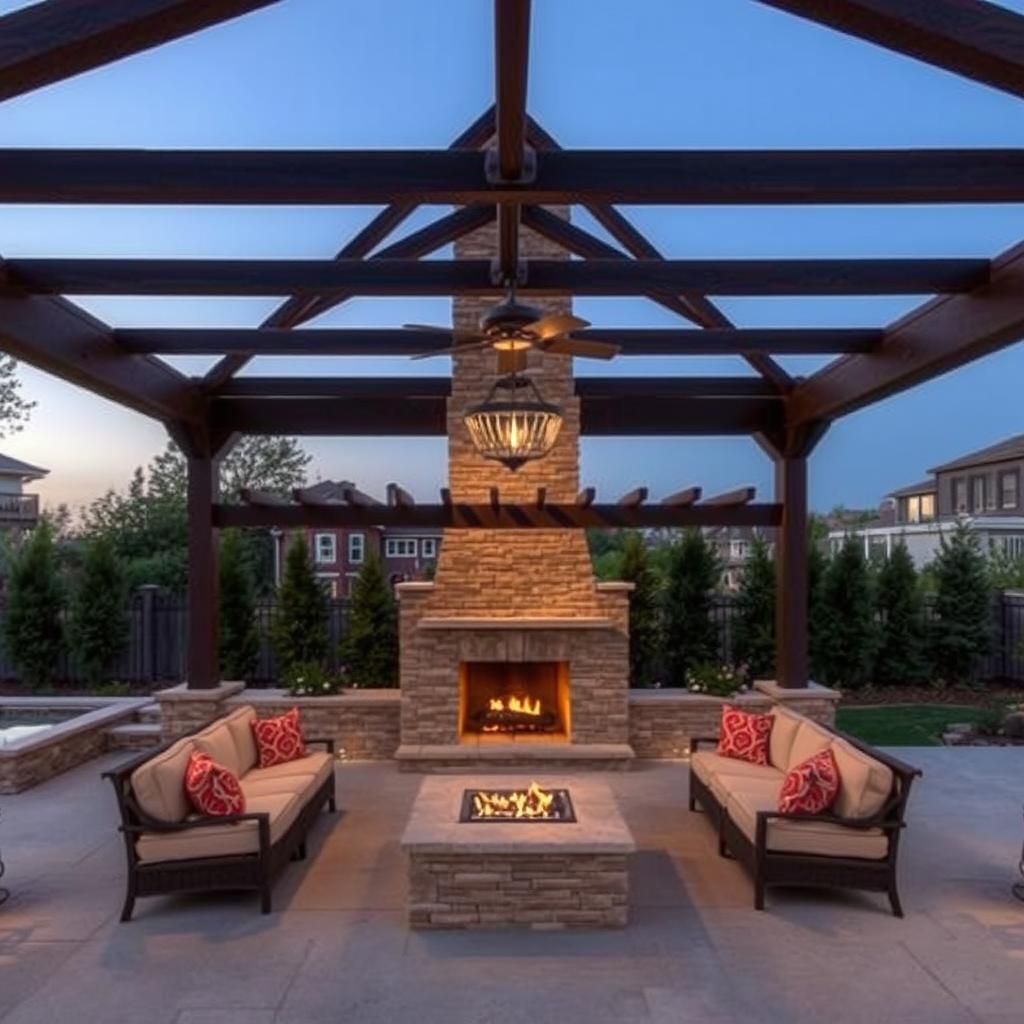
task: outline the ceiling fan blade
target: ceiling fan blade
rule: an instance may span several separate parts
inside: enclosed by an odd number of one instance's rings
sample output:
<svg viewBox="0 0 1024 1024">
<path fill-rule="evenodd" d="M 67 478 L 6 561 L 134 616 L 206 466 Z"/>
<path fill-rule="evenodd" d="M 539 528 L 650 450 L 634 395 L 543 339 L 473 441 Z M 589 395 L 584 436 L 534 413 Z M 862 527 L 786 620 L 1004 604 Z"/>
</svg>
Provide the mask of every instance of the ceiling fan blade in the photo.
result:
<svg viewBox="0 0 1024 1024">
<path fill-rule="evenodd" d="M 410 359 L 417 360 L 446 355 L 451 356 L 464 351 L 480 349 L 491 346 L 491 339 L 475 336 L 469 336 L 474 340 L 467 342 L 459 343 L 439 349 L 413 355 Z"/>
<path fill-rule="evenodd" d="M 618 346 L 605 343 L 564 337 L 556 338 L 542 347 L 545 352 L 583 357 L 609 360 L 615 357 L 621 351 Z"/>
<path fill-rule="evenodd" d="M 541 341 L 574 331 L 584 329 L 590 326 L 590 322 L 569 314 L 554 314 L 528 324 L 523 330 L 532 333 Z"/>
</svg>

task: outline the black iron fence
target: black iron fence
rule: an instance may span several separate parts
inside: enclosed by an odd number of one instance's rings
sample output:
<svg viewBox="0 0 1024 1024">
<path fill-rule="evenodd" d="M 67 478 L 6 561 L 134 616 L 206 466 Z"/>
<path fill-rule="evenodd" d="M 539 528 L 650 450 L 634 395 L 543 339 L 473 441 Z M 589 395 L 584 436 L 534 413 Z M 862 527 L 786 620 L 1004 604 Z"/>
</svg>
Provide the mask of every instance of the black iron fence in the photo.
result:
<svg viewBox="0 0 1024 1024">
<path fill-rule="evenodd" d="M 143 587 L 131 597 L 129 608 L 130 627 L 128 646 L 111 674 L 112 679 L 133 683 L 172 683 L 186 679 L 187 641 L 187 611 L 184 597 L 165 593 L 155 587 Z M 1024 591 L 995 592 L 992 603 L 993 651 L 983 664 L 981 674 L 984 679 L 1024 682 Z M 278 679 L 270 635 L 275 603 L 272 597 L 257 603 L 257 622 L 261 640 L 260 656 L 255 676 L 250 682 L 269 685 Z M 726 594 L 714 599 L 712 614 L 719 631 L 721 658 L 726 662 L 734 662 L 735 601 Z M 348 600 L 335 599 L 330 602 L 330 669 L 338 668 L 338 647 L 348 620 Z M 71 683 L 81 681 L 81 673 L 70 652 L 63 651 L 58 668 L 58 678 Z M 17 674 L 7 654 L 0 648 L 0 679 L 13 680 Z M 926 603 L 926 615 L 931 616 L 931 607 Z"/>
</svg>

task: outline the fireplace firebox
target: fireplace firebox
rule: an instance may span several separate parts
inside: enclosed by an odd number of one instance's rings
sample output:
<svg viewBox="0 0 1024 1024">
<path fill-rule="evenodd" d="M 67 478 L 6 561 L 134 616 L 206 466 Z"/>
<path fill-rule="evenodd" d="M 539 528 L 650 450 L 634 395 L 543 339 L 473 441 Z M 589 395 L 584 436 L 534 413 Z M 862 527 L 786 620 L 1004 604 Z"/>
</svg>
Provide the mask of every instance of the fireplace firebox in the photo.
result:
<svg viewBox="0 0 1024 1024">
<path fill-rule="evenodd" d="M 462 738 L 503 737 L 534 734 L 550 739 L 568 739 L 570 735 L 570 707 L 568 662 L 465 662 L 460 665 L 460 733 Z"/>
</svg>

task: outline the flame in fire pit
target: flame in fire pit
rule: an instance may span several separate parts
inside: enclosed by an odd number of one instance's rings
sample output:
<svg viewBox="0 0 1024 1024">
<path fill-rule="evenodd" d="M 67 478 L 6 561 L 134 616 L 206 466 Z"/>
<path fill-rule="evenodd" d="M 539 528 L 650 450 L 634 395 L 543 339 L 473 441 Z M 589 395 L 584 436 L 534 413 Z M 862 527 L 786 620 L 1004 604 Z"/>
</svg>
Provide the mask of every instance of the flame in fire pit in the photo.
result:
<svg viewBox="0 0 1024 1024">
<path fill-rule="evenodd" d="M 472 810 L 474 818 L 548 819 L 558 817 L 553 810 L 555 794 L 544 790 L 536 782 L 532 782 L 527 790 L 494 792 L 479 791 L 474 793 Z"/>
<path fill-rule="evenodd" d="M 490 698 L 489 703 L 489 710 L 493 712 L 500 712 L 507 711 L 534 716 L 541 716 L 541 704 L 538 698 L 511 696 L 506 699 L 500 698 Z"/>
</svg>

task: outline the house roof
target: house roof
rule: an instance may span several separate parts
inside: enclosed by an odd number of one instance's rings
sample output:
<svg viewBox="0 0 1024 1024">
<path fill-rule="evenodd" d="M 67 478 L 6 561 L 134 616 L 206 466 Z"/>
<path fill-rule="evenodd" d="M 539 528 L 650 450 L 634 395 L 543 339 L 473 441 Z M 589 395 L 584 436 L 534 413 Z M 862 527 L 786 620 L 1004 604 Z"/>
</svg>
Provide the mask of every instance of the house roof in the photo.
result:
<svg viewBox="0 0 1024 1024">
<path fill-rule="evenodd" d="M 324 480 L 305 489 L 307 493 L 322 500 L 344 503 L 346 491 L 359 490 L 351 481 L 338 481 Z M 382 504 L 379 500 L 370 498 L 374 504 Z"/>
<path fill-rule="evenodd" d="M 9 456 L 0 454 L 0 476 L 15 476 L 25 479 L 39 479 L 49 474 L 48 469 L 35 466 Z"/>
<path fill-rule="evenodd" d="M 888 492 L 887 497 L 900 497 L 926 493 L 934 493 L 937 489 L 937 485 L 935 479 L 929 479 L 919 483 L 907 486 Z"/>
<path fill-rule="evenodd" d="M 931 469 L 931 473 L 945 472 L 958 469 L 1007 461 L 1024 457 L 1024 434 L 1019 434 L 1006 439 L 988 447 L 978 450 Z"/>
</svg>

